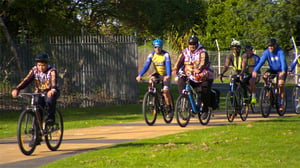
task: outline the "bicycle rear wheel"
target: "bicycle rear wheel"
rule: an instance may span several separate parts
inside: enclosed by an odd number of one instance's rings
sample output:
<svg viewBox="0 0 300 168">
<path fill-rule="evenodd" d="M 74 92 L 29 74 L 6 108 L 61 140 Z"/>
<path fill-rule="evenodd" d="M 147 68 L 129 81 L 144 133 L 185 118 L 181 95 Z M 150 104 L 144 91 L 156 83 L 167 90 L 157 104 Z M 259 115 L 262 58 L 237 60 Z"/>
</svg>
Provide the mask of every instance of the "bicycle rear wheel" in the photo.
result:
<svg viewBox="0 0 300 168">
<path fill-rule="evenodd" d="M 171 104 L 172 102 L 171 108 L 166 105 L 164 101 L 165 106 L 164 104 L 164 110 L 162 110 L 162 112 L 163 118 L 166 123 L 171 123 L 173 119 L 174 115 L 174 100 L 172 95 L 170 92 Z"/>
<path fill-rule="evenodd" d="M 18 145 L 22 153 L 26 155 L 31 155 L 34 151 L 35 150 L 38 138 L 37 139 L 38 131 L 36 121 L 35 113 L 31 110 L 24 110 L 21 114 L 18 121 L 17 137 Z"/>
<path fill-rule="evenodd" d="M 261 90 L 260 95 L 259 102 L 261 113 L 264 118 L 267 118 L 269 115 L 271 111 L 271 97 L 273 93 L 271 90 L 265 87 Z"/>
<path fill-rule="evenodd" d="M 184 127 L 189 123 L 191 115 L 191 107 L 188 96 L 183 94 L 178 97 L 178 98 L 175 105 L 175 110 L 177 122 L 181 127 Z"/>
<path fill-rule="evenodd" d="M 209 106 L 207 109 L 207 111 L 202 112 L 198 113 L 198 118 L 201 124 L 203 125 L 207 125 L 209 123 L 211 116 L 212 110 Z"/>
<path fill-rule="evenodd" d="M 226 99 L 226 115 L 229 122 L 233 122 L 233 121 L 235 117 L 235 106 L 234 99 L 234 95 L 230 90 L 227 94 Z"/>
<path fill-rule="evenodd" d="M 45 136 L 45 140 L 48 148 L 52 151 L 56 151 L 59 147 L 62 141 L 63 137 L 64 128 L 63 124 L 63 120 L 62 115 L 60 111 L 56 110 L 55 113 L 55 123 L 50 125 L 46 123 L 45 128 L 46 132 Z"/>
<path fill-rule="evenodd" d="M 154 93 L 148 92 L 146 92 L 144 96 L 143 102 L 143 106 L 142 109 L 145 122 L 150 126 L 151 126 L 155 123 L 157 116 L 157 107 L 156 103 L 157 101 Z"/>
<path fill-rule="evenodd" d="M 236 99 L 238 103 L 236 104 L 238 104 L 238 108 L 239 112 L 238 112 L 242 121 L 246 121 L 246 120 L 248 116 L 249 108 L 249 100 L 247 100 L 248 102 L 246 102 L 244 89 L 242 87 L 238 87 L 235 94 L 236 94 Z"/>
<path fill-rule="evenodd" d="M 300 114 L 300 100 L 299 102 L 300 98 L 300 90 L 299 86 L 295 86 L 293 89 L 292 96 L 292 100 L 293 108 L 296 114 Z"/>
</svg>

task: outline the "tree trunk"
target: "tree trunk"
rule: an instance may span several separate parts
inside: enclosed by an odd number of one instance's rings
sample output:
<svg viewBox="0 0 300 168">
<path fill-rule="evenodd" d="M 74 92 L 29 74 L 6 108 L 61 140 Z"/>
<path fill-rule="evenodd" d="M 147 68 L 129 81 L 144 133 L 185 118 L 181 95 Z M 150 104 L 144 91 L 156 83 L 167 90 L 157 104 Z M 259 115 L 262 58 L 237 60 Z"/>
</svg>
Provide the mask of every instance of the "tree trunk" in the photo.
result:
<svg viewBox="0 0 300 168">
<path fill-rule="evenodd" d="M 10 48 L 14 56 L 13 56 L 15 59 L 18 70 L 16 71 L 21 72 L 22 72 L 22 68 L 19 57 L 18 56 L 18 55 L 15 43 L 13 41 L 5 24 L 3 20 L 1 14 L 0 16 L 0 26 L 4 29 L 2 29 L 6 37 L 9 44 L 10 44 Z"/>
</svg>

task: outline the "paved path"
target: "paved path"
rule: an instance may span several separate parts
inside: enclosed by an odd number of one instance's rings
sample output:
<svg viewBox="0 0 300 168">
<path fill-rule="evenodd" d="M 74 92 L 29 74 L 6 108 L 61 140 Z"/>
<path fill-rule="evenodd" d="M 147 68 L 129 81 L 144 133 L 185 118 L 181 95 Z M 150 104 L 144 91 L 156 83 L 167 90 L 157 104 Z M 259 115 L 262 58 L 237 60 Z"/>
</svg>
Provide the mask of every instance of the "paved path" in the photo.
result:
<svg viewBox="0 0 300 168">
<path fill-rule="evenodd" d="M 195 129 L 203 129 L 215 126 L 221 126 L 225 124 L 231 124 L 241 123 L 240 118 L 236 118 L 233 123 L 228 122 L 224 113 L 216 113 L 207 126 L 202 126 L 196 118 L 192 119 L 190 124 L 185 129 L 178 126 L 175 119 L 171 124 L 165 124 L 162 120 L 158 120 L 154 126 L 147 126 L 143 121 L 103 126 L 88 128 L 68 130 L 64 132 L 64 139 L 58 151 L 50 151 L 44 142 L 36 148 L 35 152 L 30 156 L 26 156 L 21 153 L 16 142 L 16 138 L 0 139 L 0 168 L 34 168 L 53 161 L 66 157 L 91 150 L 95 150 L 121 143 L 139 140 L 139 139 L 152 138 L 168 134 L 172 134 Z M 250 114 L 246 122 L 250 123 L 251 121 L 266 120 L 266 118 L 262 118 L 260 114 Z M 279 117 L 277 114 L 271 114 L 267 119 Z M 296 116 L 290 113 L 284 116 Z"/>
</svg>

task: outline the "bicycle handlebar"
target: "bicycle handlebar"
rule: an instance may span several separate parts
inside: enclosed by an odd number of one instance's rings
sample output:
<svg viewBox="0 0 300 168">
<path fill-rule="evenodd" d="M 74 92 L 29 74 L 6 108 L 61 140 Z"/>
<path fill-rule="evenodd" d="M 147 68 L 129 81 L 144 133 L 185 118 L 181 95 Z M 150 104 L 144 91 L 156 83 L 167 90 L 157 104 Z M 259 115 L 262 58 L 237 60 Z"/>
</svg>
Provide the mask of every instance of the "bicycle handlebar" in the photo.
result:
<svg viewBox="0 0 300 168">
<path fill-rule="evenodd" d="M 19 93 L 18 97 L 19 96 L 20 97 L 29 96 L 33 97 L 37 96 L 41 96 L 44 97 L 45 95 L 45 93 Z"/>
</svg>

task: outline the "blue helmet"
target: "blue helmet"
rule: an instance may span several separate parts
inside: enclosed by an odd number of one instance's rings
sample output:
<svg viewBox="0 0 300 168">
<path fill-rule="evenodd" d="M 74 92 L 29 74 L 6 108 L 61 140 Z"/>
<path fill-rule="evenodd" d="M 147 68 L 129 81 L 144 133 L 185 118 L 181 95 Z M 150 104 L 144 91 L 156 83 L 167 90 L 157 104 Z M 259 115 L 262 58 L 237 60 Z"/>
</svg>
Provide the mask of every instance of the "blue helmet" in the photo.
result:
<svg viewBox="0 0 300 168">
<path fill-rule="evenodd" d="M 152 44 L 153 44 L 154 48 L 155 46 L 162 47 L 163 45 L 163 41 L 159 39 L 155 39 Z"/>
</svg>

